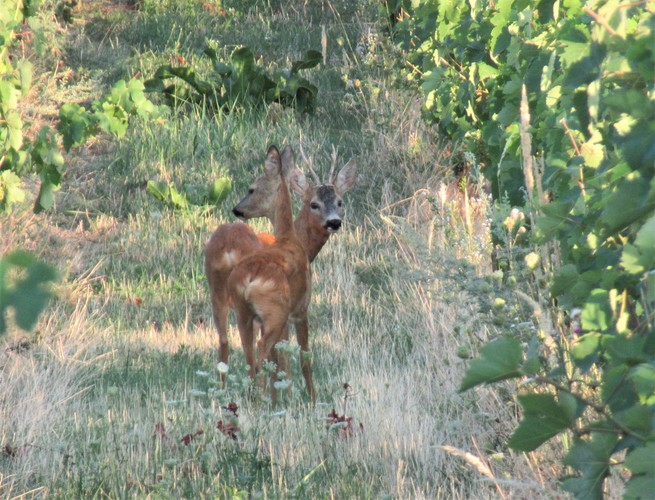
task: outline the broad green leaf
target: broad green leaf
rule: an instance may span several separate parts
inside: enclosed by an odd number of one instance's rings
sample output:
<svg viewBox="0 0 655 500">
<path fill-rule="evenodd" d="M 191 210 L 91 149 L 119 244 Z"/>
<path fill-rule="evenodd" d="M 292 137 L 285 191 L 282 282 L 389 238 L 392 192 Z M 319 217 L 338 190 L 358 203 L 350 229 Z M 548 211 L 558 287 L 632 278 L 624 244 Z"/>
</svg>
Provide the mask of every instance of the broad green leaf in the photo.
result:
<svg viewBox="0 0 655 500">
<path fill-rule="evenodd" d="M 39 315 L 52 295 L 49 284 L 57 280 L 57 272 L 50 266 L 37 260 L 26 252 L 16 251 L 0 259 L 0 334 L 4 333 L 6 326 L 5 314 L 9 307 L 14 308 L 14 318 L 17 326 L 25 330 L 31 330 L 35 324 Z M 19 273 L 16 278 L 8 282 L 8 271 L 12 267 Z"/>
<path fill-rule="evenodd" d="M 12 204 L 23 202 L 25 198 L 25 192 L 21 187 L 21 180 L 15 173 L 10 170 L 7 170 L 0 172 L 0 208 L 9 214 Z"/>
<path fill-rule="evenodd" d="M 594 289 L 591 293 L 587 301 L 582 308 L 581 320 L 583 330 L 590 331 L 597 331 L 602 332 L 608 329 L 611 321 L 612 314 L 609 299 L 609 294 L 607 290 L 599 289 Z"/>
<path fill-rule="evenodd" d="M 527 394 L 518 397 L 523 409 L 523 418 L 507 444 L 512 448 L 521 451 L 532 451 L 548 440 L 566 429 L 573 423 L 575 416 L 575 407 L 571 407 L 569 400 L 562 404 L 556 400 L 554 396 L 549 394 Z"/>
<path fill-rule="evenodd" d="M 111 134 L 118 138 L 122 138 L 126 133 L 128 126 L 128 117 L 124 109 L 118 105 L 106 102 L 101 105 L 102 111 L 97 114 L 98 122 L 99 126 L 102 130 Z"/>
<path fill-rule="evenodd" d="M 631 368 L 628 377 L 634 384 L 641 403 L 645 405 L 655 405 L 655 368 L 653 365 L 646 363 L 642 363 Z"/>
<path fill-rule="evenodd" d="M 484 383 L 487 384 L 511 378 L 515 378 L 521 376 L 520 366 L 522 354 L 520 345 L 517 340 L 509 338 L 501 338 L 493 341 L 481 348 L 481 354 L 480 358 L 471 361 L 470 365 L 459 389 L 459 392 L 465 391 L 471 388 Z"/>
<path fill-rule="evenodd" d="M 625 465 L 632 472 L 632 476 L 628 481 L 625 488 L 624 499 L 643 499 L 650 498 L 655 490 L 655 459 L 655 442 L 648 442 L 642 446 L 628 452 L 625 459 Z"/>
<path fill-rule="evenodd" d="M 33 66 L 31 62 L 27 59 L 23 59 L 18 63 L 17 67 L 19 71 L 20 77 L 20 85 L 23 98 L 27 96 L 32 83 L 33 70 Z"/>
<path fill-rule="evenodd" d="M 303 59 L 296 61 L 292 64 L 291 72 L 294 73 L 298 72 L 299 70 L 308 69 L 312 68 L 318 65 L 322 60 L 322 53 L 318 51 L 314 50 L 310 50 L 304 53 Z"/>
<path fill-rule="evenodd" d="M 649 265 L 652 261 L 652 259 L 646 258 L 635 245 L 629 244 L 625 244 L 621 254 L 621 266 L 628 272 L 634 274 L 640 274 L 646 271 L 650 267 Z"/>
<path fill-rule="evenodd" d="M 600 341 L 601 335 L 595 331 L 584 335 L 575 340 L 571 352 L 572 358 L 576 365 L 583 370 L 588 370 L 593 362 L 597 361 L 600 354 Z"/>
<path fill-rule="evenodd" d="M 92 132 L 93 120 L 89 112 L 85 109 L 77 104 L 70 103 L 62 105 L 59 111 L 59 115 L 60 121 L 57 127 L 58 131 L 62 134 L 63 138 L 64 149 L 69 152 L 72 147 L 77 147 L 83 144 Z"/>
<path fill-rule="evenodd" d="M 563 483 L 563 489 L 572 493 L 578 499 L 582 500 L 603 499 L 603 483 L 609 472 L 609 460 L 618 441 L 617 435 L 610 433 L 592 433 L 590 440 L 577 439 L 565 458 L 564 463 L 581 472 L 580 476 L 566 479 Z"/>
<path fill-rule="evenodd" d="M 184 194 L 177 191 L 177 189 L 171 184 L 169 187 L 170 197 L 170 201 L 175 208 L 181 208 L 183 209 L 188 207 L 188 201 Z"/>
<path fill-rule="evenodd" d="M 623 363 L 617 366 L 606 367 L 603 372 L 603 376 L 601 388 L 601 394 L 603 402 L 615 413 L 621 412 L 634 406 L 639 403 L 639 397 L 634 386 L 628 379 L 629 367 Z"/>
<path fill-rule="evenodd" d="M 570 289 L 579 281 L 579 275 L 576 266 L 572 264 L 568 264 L 561 267 L 558 273 L 554 278 L 550 290 L 551 296 L 558 297 L 570 291 Z"/>
<path fill-rule="evenodd" d="M 640 218 L 652 212 L 655 208 L 655 200 L 652 199 L 652 195 L 649 191 L 649 183 L 638 177 L 633 176 L 629 179 L 624 179 L 618 183 L 614 191 L 607 196 L 604 200 L 601 214 L 602 220 L 608 231 L 613 232 L 624 229 L 626 226 L 635 222 Z"/>
<path fill-rule="evenodd" d="M 0 80 L 0 111 L 6 113 L 17 108 L 18 102 L 18 91 L 12 83 L 6 80 Z"/>
<path fill-rule="evenodd" d="M 213 182 L 210 187 L 209 196 L 209 201 L 214 204 L 217 205 L 223 201 L 228 195 L 231 191 L 232 187 L 230 178 L 225 177 L 221 177 Z"/>
<path fill-rule="evenodd" d="M 149 180 L 146 187 L 146 191 L 152 195 L 156 198 L 166 203 L 168 200 L 168 193 L 169 191 L 168 184 L 162 181 Z"/>
<path fill-rule="evenodd" d="M 20 150 L 23 144 L 23 132 L 22 134 L 23 123 L 18 113 L 11 111 L 6 115 L 4 119 L 8 134 L 7 137 L 7 146 L 16 150 Z"/>
<path fill-rule="evenodd" d="M 615 420 L 620 423 L 623 429 L 628 429 L 637 435 L 646 436 L 650 433 L 651 427 L 651 422 L 653 415 L 653 410 L 650 406 L 642 404 L 636 404 L 624 410 L 614 413 Z"/>
</svg>

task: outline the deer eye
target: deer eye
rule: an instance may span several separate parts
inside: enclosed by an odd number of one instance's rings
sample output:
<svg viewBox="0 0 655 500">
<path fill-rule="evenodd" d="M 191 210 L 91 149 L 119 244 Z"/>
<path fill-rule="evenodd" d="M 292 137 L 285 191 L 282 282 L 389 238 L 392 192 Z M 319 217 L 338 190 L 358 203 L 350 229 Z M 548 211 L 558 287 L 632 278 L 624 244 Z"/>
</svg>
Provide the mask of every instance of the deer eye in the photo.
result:
<svg viewBox="0 0 655 500">
<path fill-rule="evenodd" d="M 311 209 L 314 210 L 318 210 L 320 207 L 318 203 L 314 202 L 313 201 L 310 205 Z"/>
<path fill-rule="evenodd" d="M 343 203 L 340 199 L 337 203 L 338 208 L 339 207 L 342 207 L 343 205 Z"/>
<path fill-rule="evenodd" d="M 251 187 L 251 188 L 248 189 L 248 194 L 250 195 L 254 193 L 255 189 Z"/>
</svg>

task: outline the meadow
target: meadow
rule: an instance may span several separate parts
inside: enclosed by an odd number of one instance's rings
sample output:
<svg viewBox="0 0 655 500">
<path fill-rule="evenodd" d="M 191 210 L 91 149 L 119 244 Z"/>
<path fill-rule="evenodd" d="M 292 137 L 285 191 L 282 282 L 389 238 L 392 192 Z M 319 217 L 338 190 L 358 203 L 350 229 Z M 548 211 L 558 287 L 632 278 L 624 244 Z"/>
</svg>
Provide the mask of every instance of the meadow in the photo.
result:
<svg viewBox="0 0 655 500">
<path fill-rule="evenodd" d="M 39 14 L 46 29 L 48 53 L 32 58 L 38 72 L 22 113 L 37 123 L 55 123 L 62 102 L 91 103 L 119 79 L 150 78 L 161 64 L 189 64 L 208 75 L 210 67 L 202 52 L 208 44 L 226 57 L 238 46 L 248 46 L 264 69 L 285 68 L 311 49 L 321 52 L 326 60 L 301 74 L 318 88 L 315 112 L 306 114 L 274 103 L 225 112 L 201 106 L 179 106 L 157 120 L 133 120 L 123 140 L 100 135 L 66 154 L 66 170 L 54 209 L 35 215 L 28 200 L 0 219 L 0 251 L 25 248 L 61 271 L 55 297 L 31 334 L 14 327 L 3 340 L 0 356 L 0 497 L 18 498 L 555 498 L 562 452 L 549 445 L 529 454 L 512 452 L 505 443 L 520 419 L 513 391 L 501 385 L 458 393 L 468 361 L 483 343 L 507 329 L 533 328 L 530 314 L 514 296 L 511 285 L 491 269 L 490 219 L 510 216 L 493 210 L 478 178 L 465 182 L 456 174 L 463 161 L 456 144 L 449 143 L 422 119 L 419 89 L 403 71 L 403 52 L 394 44 L 381 3 L 371 0 L 250 1 L 88 1 L 73 7 L 73 23 L 57 20 L 55 4 L 46 2 Z M 218 224 L 235 221 L 231 210 L 261 170 L 270 144 L 302 146 L 322 179 L 330 172 L 333 148 L 337 151 L 336 168 L 356 157 L 358 182 L 345 197 L 345 222 L 313 263 L 310 339 L 318 403 L 312 406 L 299 371 L 296 344 L 291 334 L 291 392 L 276 408 L 250 387 L 233 315 L 230 321 L 231 358 L 224 388 L 217 364 L 218 343 L 203 266 L 203 246 Z M 201 185 L 225 176 L 233 188 L 218 206 L 169 207 L 147 192 L 148 181 L 162 181 L 179 187 Z M 258 231 L 270 230 L 267 221 L 251 221 Z"/>
</svg>

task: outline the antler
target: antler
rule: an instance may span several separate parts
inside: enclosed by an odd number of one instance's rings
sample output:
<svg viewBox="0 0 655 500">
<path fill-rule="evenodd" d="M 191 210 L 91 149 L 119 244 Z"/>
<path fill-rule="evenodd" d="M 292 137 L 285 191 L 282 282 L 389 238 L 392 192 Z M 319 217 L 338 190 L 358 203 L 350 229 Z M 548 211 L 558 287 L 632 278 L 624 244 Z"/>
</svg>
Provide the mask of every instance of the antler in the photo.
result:
<svg viewBox="0 0 655 500">
<path fill-rule="evenodd" d="M 299 147 L 300 154 L 304 162 L 307 166 L 315 184 L 317 185 L 321 184 L 321 182 L 318 176 L 314 170 L 313 169 L 313 160 L 310 160 L 305 154 L 301 143 L 300 142 Z"/>
<path fill-rule="evenodd" d="M 331 167 L 328 179 L 328 183 L 333 184 L 334 182 L 334 177 L 333 179 L 335 168 L 336 168 L 338 153 L 338 148 L 335 148 L 334 144 L 332 145 L 331 162 Z"/>
</svg>

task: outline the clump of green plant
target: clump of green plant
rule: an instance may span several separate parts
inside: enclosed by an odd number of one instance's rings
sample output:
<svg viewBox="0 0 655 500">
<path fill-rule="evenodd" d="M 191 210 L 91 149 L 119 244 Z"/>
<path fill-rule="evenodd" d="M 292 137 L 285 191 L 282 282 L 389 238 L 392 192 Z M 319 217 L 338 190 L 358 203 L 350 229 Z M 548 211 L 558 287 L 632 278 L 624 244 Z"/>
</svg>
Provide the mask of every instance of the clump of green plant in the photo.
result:
<svg viewBox="0 0 655 500">
<path fill-rule="evenodd" d="M 485 169 L 496 199 L 507 198 L 514 207 L 524 206 L 525 219 L 506 218 L 510 252 L 522 225 L 531 228 L 533 241 L 542 250 L 525 255 L 527 268 L 556 264 L 549 288 L 551 303 L 564 310 L 556 315 L 579 313 L 580 328 L 561 327 L 555 339 L 542 327 L 527 344 L 510 334 L 483 347 L 480 359 L 473 361 L 460 390 L 501 380 L 525 377 L 519 397 L 524 417 L 508 444 L 515 449 L 530 452 L 555 436 L 563 435 L 568 452 L 563 463 L 571 468 L 562 485 L 579 498 L 601 498 L 610 469 L 619 463 L 626 473 L 625 491 L 627 498 L 649 497 L 655 472 L 645 457 L 654 455 L 655 373 L 654 289 L 651 277 L 655 264 L 655 187 L 654 180 L 655 93 L 655 14 L 641 3 L 623 4 L 617 1 L 572 2 L 560 4 L 507 0 L 473 3 L 460 0 L 449 2 L 419 1 L 400 29 L 408 29 L 418 49 L 411 58 L 419 66 L 427 113 L 450 136 L 467 142 L 472 148 L 484 143 Z"/>
<path fill-rule="evenodd" d="M 17 40 L 22 40 L 25 32 L 31 30 L 37 40 L 41 37 L 39 20 L 35 17 L 39 2 L 11 0 L 4 10 L 0 10 L 0 209 L 8 212 L 13 204 L 24 201 L 26 193 L 22 187 L 22 178 L 29 174 L 38 174 L 41 181 L 40 189 L 34 205 L 34 212 L 50 209 L 54 203 L 54 192 L 59 189 L 64 167 L 64 159 L 59 148 L 60 140 L 67 151 L 82 144 L 90 137 L 102 131 L 120 138 L 126 134 L 130 115 L 152 118 L 159 116 L 159 109 L 144 96 L 142 83 L 135 79 L 127 83 L 122 80 L 116 83 L 105 98 L 94 102 L 90 111 L 77 104 L 65 104 L 60 109 L 60 122 L 57 129 L 61 136 L 47 126 L 42 126 L 33 140 L 24 133 L 30 124 L 23 122 L 19 108 L 19 101 L 26 96 L 32 85 L 33 65 L 28 59 L 15 57 L 13 53 Z"/>
<path fill-rule="evenodd" d="M 176 209 L 187 209 L 191 205 L 199 206 L 216 205 L 220 203 L 227 197 L 231 190 L 231 180 L 226 177 L 222 177 L 206 185 L 185 185 L 182 191 L 178 190 L 173 183 L 167 183 L 164 181 L 156 181 L 152 180 L 148 181 L 146 189 L 148 193 L 164 203 L 168 207 Z"/>
<path fill-rule="evenodd" d="M 164 65 L 157 69 L 152 79 L 145 82 L 146 90 L 152 93 L 163 93 L 168 104 L 173 106 L 183 102 L 205 105 L 218 110 L 229 112 L 236 108 L 244 108 L 255 107 L 260 104 L 276 102 L 288 107 L 293 107 L 301 112 L 314 112 L 318 88 L 300 75 L 298 71 L 312 68 L 320 63 L 322 56 L 320 52 L 312 50 L 306 52 L 303 58 L 293 63 L 290 69 L 280 70 L 271 75 L 261 66 L 256 63 L 253 52 L 247 47 L 238 48 L 231 55 L 229 62 L 222 61 L 216 50 L 209 47 L 202 52 L 210 60 L 213 70 L 209 80 L 204 80 L 199 77 L 195 68 L 191 66 L 178 66 Z M 186 85 L 165 82 L 171 79 L 181 79 Z"/>
</svg>

